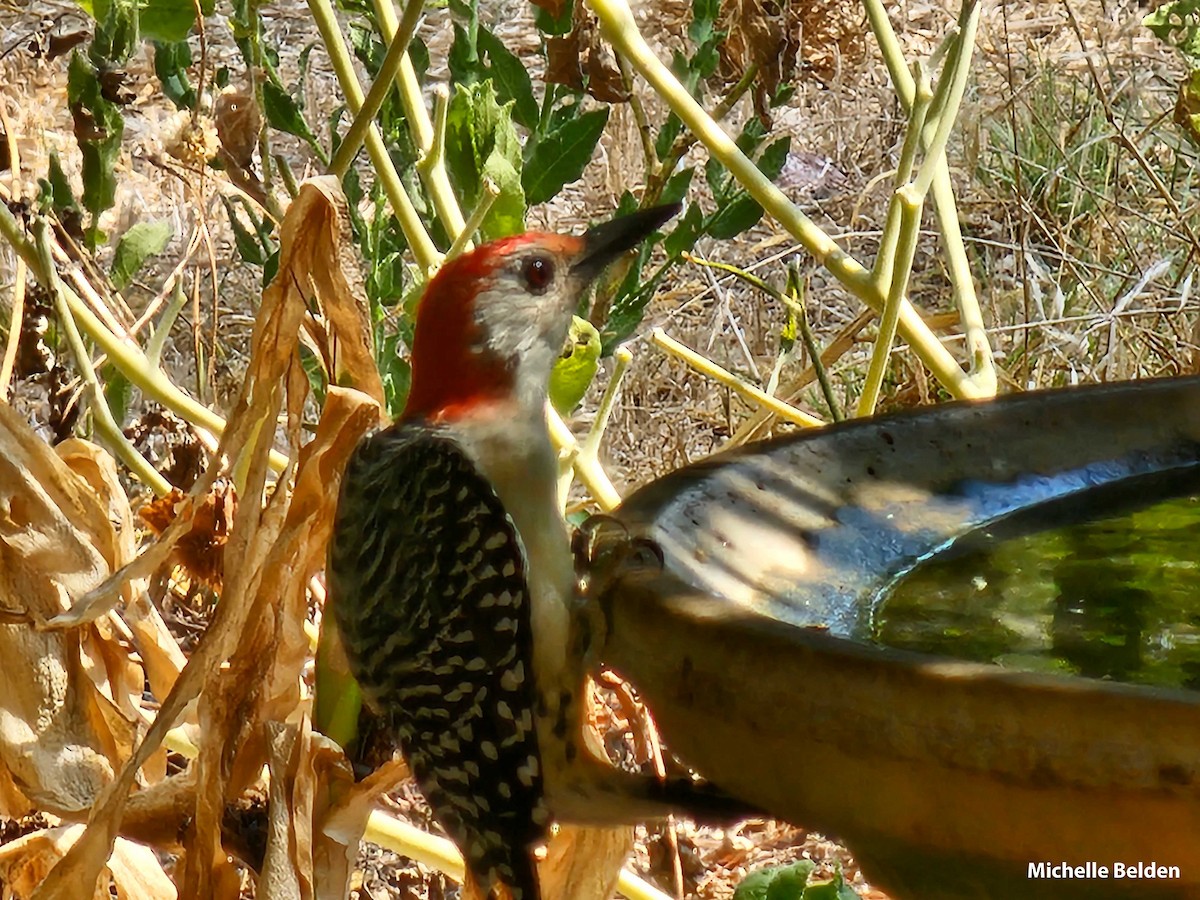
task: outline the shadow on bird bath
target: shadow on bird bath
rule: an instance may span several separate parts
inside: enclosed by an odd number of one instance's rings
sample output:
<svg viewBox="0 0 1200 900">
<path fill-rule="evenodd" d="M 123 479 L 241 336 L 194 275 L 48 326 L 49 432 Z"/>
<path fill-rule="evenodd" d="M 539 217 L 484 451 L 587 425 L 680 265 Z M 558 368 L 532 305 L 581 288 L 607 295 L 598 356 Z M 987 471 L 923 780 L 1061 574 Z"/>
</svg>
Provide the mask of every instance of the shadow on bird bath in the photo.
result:
<svg viewBox="0 0 1200 900">
<path fill-rule="evenodd" d="M 1200 379 L 1188 378 L 1026 394 L 988 403 L 963 403 L 854 423 L 754 446 L 688 467 L 635 492 L 616 513 L 634 533 L 651 537 L 664 548 L 666 572 L 628 575 L 611 592 L 606 660 L 643 691 L 671 748 L 724 789 L 786 820 L 844 838 L 869 877 L 899 898 L 1200 897 L 1200 692 L 1200 618 L 1200 507 L 1187 498 L 1200 493 Z M 1065 863 L 1093 877 L 1052 877 Z"/>
</svg>

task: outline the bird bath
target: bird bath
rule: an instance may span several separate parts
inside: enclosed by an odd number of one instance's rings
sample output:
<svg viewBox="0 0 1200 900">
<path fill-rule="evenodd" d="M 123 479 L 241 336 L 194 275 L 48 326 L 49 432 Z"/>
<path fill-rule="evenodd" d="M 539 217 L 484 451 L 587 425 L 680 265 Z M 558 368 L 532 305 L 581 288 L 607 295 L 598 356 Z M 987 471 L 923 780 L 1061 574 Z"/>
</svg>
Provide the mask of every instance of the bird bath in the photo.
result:
<svg viewBox="0 0 1200 900">
<path fill-rule="evenodd" d="M 671 748 L 725 790 L 794 823 L 842 837 L 869 877 L 898 898 L 1200 897 L 1200 646 L 1200 505 L 1188 498 L 1200 494 L 1200 379 L 1188 378 L 1026 394 L 986 403 L 962 403 L 853 423 L 753 446 L 685 468 L 634 493 L 616 513 L 632 532 L 654 538 L 664 550 L 665 572 L 631 572 L 607 594 L 609 628 L 605 659 L 643 691 Z"/>
</svg>

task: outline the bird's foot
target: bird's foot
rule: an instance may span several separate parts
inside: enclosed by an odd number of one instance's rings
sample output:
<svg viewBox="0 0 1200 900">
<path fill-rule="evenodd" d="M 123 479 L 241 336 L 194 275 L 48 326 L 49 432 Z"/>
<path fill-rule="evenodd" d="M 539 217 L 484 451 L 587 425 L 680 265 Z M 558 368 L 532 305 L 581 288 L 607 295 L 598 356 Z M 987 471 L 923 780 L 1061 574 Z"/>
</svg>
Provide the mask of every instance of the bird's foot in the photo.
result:
<svg viewBox="0 0 1200 900">
<path fill-rule="evenodd" d="M 607 618 L 602 599 L 620 577 L 634 571 L 661 570 L 663 563 L 662 551 L 652 539 L 630 534 L 625 524 L 611 516 L 594 514 L 574 532 L 572 539 L 578 602 L 575 611 L 573 627 L 573 652 L 584 661 L 585 671 L 592 671 L 598 667 L 607 632 Z"/>
<path fill-rule="evenodd" d="M 664 560 L 662 550 L 656 542 L 644 536 L 631 534 L 625 524 L 613 516 L 598 514 L 590 517 L 577 528 L 572 538 L 576 577 L 582 593 L 591 597 L 598 597 L 622 575 L 631 571 L 650 570 L 661 570 Z"/>
</svg>

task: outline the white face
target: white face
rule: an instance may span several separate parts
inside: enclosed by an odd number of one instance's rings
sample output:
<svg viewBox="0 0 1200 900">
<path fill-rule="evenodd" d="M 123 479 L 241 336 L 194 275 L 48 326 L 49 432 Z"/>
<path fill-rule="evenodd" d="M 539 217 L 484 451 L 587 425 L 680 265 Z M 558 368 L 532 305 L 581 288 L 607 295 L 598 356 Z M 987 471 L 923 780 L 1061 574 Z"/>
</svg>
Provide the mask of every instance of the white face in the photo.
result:
<svg viewBox="0 0 1200 900">
<path fill-rule="evenodd" d="M 475 299 L 475 317 L 480 327 L 481 346 L 475 352 L 494 354 L 514 366 L 517 391 L 522 396 L 545 396 L 553 363 L 561 351 L 571 319 L 585 284 L 570 274 L 570 262 L 562 256 L 535 245 L 521 249 L 491 274 L 492 285 Z"/>
</svg>

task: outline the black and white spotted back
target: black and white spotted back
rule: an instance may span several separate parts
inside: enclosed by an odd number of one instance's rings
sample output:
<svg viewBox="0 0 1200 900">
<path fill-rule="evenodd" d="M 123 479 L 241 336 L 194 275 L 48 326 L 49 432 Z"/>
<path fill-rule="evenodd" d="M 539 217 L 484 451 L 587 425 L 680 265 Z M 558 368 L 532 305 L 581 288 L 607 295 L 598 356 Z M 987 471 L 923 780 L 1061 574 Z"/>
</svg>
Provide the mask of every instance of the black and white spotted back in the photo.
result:
<svg viewBox="0 0 1200 900">
<path fill-rule="evenodd" d="M 517 900 L 539 900 L 536 869 L 529 849 L 544 840 L 548 823 L 534 715 L 533 644 L 524 552 L 514 525 L 488 482 L 447 430 L 421 424 L 397 424 L 364 440 L 354 452 L 345 474 L 328 559 L 329 600 L 354 672 L 370 704 L 389 715 L 396 727 L 403 753 L 437 820 L 458 844 L 474 876 L 486 890 L 503 881 Z"/>
</svg>

